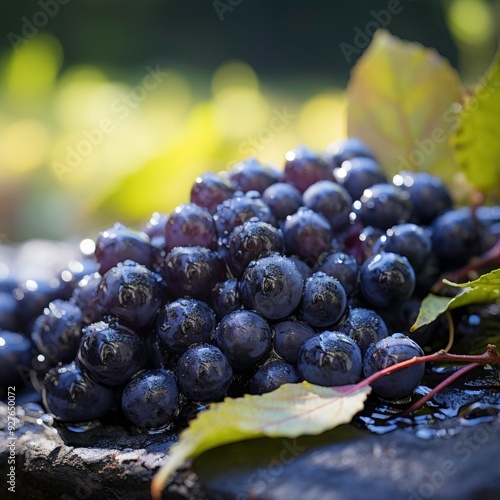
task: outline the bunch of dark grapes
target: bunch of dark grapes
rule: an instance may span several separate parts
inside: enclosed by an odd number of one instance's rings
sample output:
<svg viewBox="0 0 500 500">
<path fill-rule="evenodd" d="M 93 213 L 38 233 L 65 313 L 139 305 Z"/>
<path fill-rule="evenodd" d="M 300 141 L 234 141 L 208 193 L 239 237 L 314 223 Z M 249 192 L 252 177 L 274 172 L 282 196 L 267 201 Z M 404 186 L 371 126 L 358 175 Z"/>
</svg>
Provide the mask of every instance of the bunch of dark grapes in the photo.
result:
<svg viewBox="0 0 500 500">
<path fill-rule="evenodd" d="M 110 412 L 121 413 L 135 426 L 152 430 L 169 426 L 185 408 L 202 407 L 230 396 L 269 393 L 284 384 L 305 381 L 325 386 L 353 384 L 381 369 L 423 353 L 422 346 L 429 341 L 428 330 L 407 336 L 423 297 L 441 273 L 455 269 L 495 244 L 497 232 L 490 230 L 500 218 L 479 217 L 466 208 L 453 209 L 451 197 L 439 178 L 423 173 L 401 172 L 389 181 L 368 146 L 354 137 L 332 145 L 322 154 L 301 146 L 289 153 L 282 172 L 248 158 L 224 173 L 207 172 L 195 180 L 190 200 L 167 214 L 155 213 L 140 231 L 117 224 L 99 234 L 95 246 L 95 266 L 65 296 L 46 296 L 50 301 L 30 327 L 30 338 L 1 333 L 8 350 L 0 350 L 1 384 L 9 383 L 10 366 L 28 357 L 30 350 L 36 350 L 32 371 L 37 375 L 46 409 L 64 422 L 82 422 L 101 418 Z M 423 377 L 423 363 L 382 377 L 372 387 L 381 398 L 398 399 L 411 395 Z M 0 320 L 8 330 L 16 329 L 9 312 L 16 306 L 3 289 L 0 293 Z"/>
</svg>

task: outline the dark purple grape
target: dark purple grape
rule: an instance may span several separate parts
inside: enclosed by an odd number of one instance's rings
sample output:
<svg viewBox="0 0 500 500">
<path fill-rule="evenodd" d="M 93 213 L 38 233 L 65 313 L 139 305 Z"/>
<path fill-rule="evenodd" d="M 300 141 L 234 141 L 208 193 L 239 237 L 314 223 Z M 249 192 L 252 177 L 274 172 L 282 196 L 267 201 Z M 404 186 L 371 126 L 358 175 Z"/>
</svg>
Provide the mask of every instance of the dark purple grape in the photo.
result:
<svg viewBox="0 0 500 500">
<path fill-rule="evenodd" d="M 224 263 L 217 253 L 203 247 L 175 247 L 165 258 L 163 275 L 173 296 L 180 297 L 187 295 L 191 297 L 203 300 L 209 296 L 213 287 L 218 282 L 223 281 L 226 277 L 225 267 Z"/>
<path fill-rule="evenodd" d="M 317 335 L 316 331 L 307 323 L 293 318 L 275 324 L 273 329 L 274 333 L 274 348 L 277 354 L 289 363 L 296 364 L 299 350 L 303 343 L 310 338 Z"/>
<path fill-rule="evenodd" d="M 303 286 L 303 279 L 296 267 L 289 259 L 282 257 L 278 254 L 273 255 L 252 262 L 245 271 L 240 283 L 240 296 L 245 307 L 258 311 L 265 317 L 272 320 L 283 319 L 292 314 L 299 304 L 302 296 Z"/>
<path fill-rule="evenodd" d="M 234 369 L 243 370 L 253 367 L 266 359 L 270 351 L 272 339 L 272 335 L 270 327 L 267 321 L 261 316 L 255 312 L 243 310 L 238 310 L 224 317 L 217 328 L 216 335 L 217 345 L 229 361 Z"/>
<path fill-rule="evenodd" d="M 218 206 L 214 216 L 214 220 L 219 238 L 227 238 L 234 228 L 255 217 L 261 221 L 276 226 L 276 220 L 268 205 L 261 199 L 257 192 L 251 191 L 243 196 L 236 196 L 225 201 Z"/>
<path fill-rule="evenodd" d="M 367 378 L 374 373 L 388 367 L 415 357 L 420 357 L 425 354 L 417 343 L 400 333 L 396 333 L 390 337 L 385 338 L 370 346 L 365 355 L 364 362 L 364 374 Z M 392 399 L 399 399 L 409 396 L 420 383 L 425 371 L 425 363 L 420 363 L 391 373 L 383 377 L 376 380 L 370 384 L 374 392 L 383 398 Z"/>
<path fill-rule="evenodd" d="M 98 321 L 101 317 L 101 312 L 99 306 L 96 301 L 97 290 L 102 280 L 102 276 L 98 273 L 93 273 L 92 275 L 88 275 L 82 278 L 73 292 L 72 299 L 76 305 L 81 309 L 83 321 L 88 324 Z"/>
<path fill-rule="evenodd" d="M 113 389 L 97 384 L 85 375 L 75 362 L 51 369 L 46 376 L 42 389 L 42 398 L 47 411 L 54 413 L 59 420 L 66 422 L 84 422 L 104 417 L 110 410 L 113 403 Z"/>
<path fill-rule="evenodd" d="M 396 253 L 406 257 L 414 269 L 418 273 L 428 260 L 430 256 L 432 247 L 430 234 L 426 229 L 411 223 L 405 223 L 393 227 L 387 230 L 385 234 L 380 238 L 376 248 L 377 252 L 383 251 Z"/>
<path fill-rule="evenodd" d="M 470 209 L 466 208 L 465 209 L 451 210 L 437 217 L 434 221 L 431 227 L 432 234 L 431 238 L 432 244 L 432 251 L 447 267 L 465 264 L 474 254 L 480 243 L 480 237 L 479 224 L 474 218 Z"/>
<path fill-rule="evenodd" d="M 355 341 L 359 347 L 363 356 L 371 344 L 389 336 L 389 332 L 385 323 L 381 316 L 374 311 L 363 308 L 349 308 L 349 312 L 347 318 L 337 327 L 340 332 L 344 333 Z"/>
<path fill-rule="evenodd" d="M 132 261 L 127 260 L 106 272 L 97 290 L 96 301 L 101 310 L 116 316 L 126 325 L 141 330 L 152 325 L 155 319 L 162 300 L 163 287 L 160 277 L 145 267 Z"/>
<path fill-rule="evenodd" d="M 271 185 L 279 181 L 281 175 L 273 168 L 262 164 L 255 158 L 249 157 L 233 165 L 227 172 L 228 178 L 236 188 L 236 189 L 245 193 L 253 190 L 262 193 Z"/>
<path fill-rule="evenodd" d="M 190 201 L 201 207 L 206 208 L 212 215 L 216 212 L 217 206 L 233 196 L 236 190 L 232 184 L 224 175 L 211 172 L 206 172 L 197 178 L 191 190 Z"/>
<path fill-rule="evenodd" d="M 326 157 L 332 168 L 340 168 L 345 161 L 360 157 L 374 158 L 374 153 L 367 143 L 358 138 L 352 137 L 328 145 Z"/>
<path fill-rule="evenodd" d="M 19 333 L 2 330 L 0 332 L 0 387 L 5 387 L 20 384 L 25 381 L 22 375 L 27 372 L 31 365 L 32 356 L 31 351 L 32 346 L 30 340 L 26 337 Z"/>
<path fill-rule="evenodd" d="M 393 184 L 408 192 L 413 206 L 414 216 L 418 223 L 423 224 L 430 224 L 438 215 L 452 208 L 452 200 L 448 191 L 439 177 L 431 175 L 425 172 L 413 172 L 403 171 L 393 177 Z"/>
<path fill-rule="evenodd" d="M 303 195 L 303 201 L 305 206 L 323 215 L 329 222 L 332 230 L 336 233 L 343 231 L 349 226 L 349 216 L 353 201 L 347 190 L 335 182 L 325 180 L 316 182 L 306 189 Z"/>
<path fill-rule="evenodd" d="M 147 353 L 144 340 L 131 330 L 117 324 L 110 324 L 100 321 L 85 328 L 79 349 L 77 361 L 91 376 L 99 384 L 111 386 L 119 386 L 125 384 L 133 374 L 143 368 L 147 361 Z"/>
<path fill-rule="evenodd" d="M 83 325 L 83 321 L 82 314 L 79 308 L 73 303 L 57 299 L 47 305 L 43 313 L 36 319 L 31 336 L 34 343 L 39 351 L 50 361 L 66 363 L 74 359 L 77 353 L 81 337 L 81 329 Z"/>
<path fill-rule="evenodd" d="M 259 395 L 271 392 L 277 389 L 281 386 L 288 383 L 296 383 L 300 381 L 300 378 L 294 366 L 280 359 L 271 359 L 263 365 L 254 373 L 249 382 L 248 387 L 248 392 L 251 394 L 257 394 Z"/>
<path fill-rule="evenodd" d="M 334 169 L 334 175 L 338 183 L 343 186 L 354 200 L 360 199 L 365 189 L 367 189 L 376 184 L 387 183 L 387 179 L 381 170 L 379 165 L 373 158 L 365 157 L 357 157 L 344 161 L 340 167 Z"/>
<path fill-rule="evenodd" d="M 222 400 L 227 394 L 230 385 L 232 380 L 233 371 L 227 359 L 218 347 L 208 344 L 199 344 L 189 348 L 181 357 L 177 366 L 177 378 L 181 391 L 188 399 L 198 402 L 214 402 Z"/>
<path fill-rule="evenodd" d="M 299 352 L 297 364 L 298 372 L 303 379 L 313 384 L 329 387 L 355 384 L 361 378 L 362 368 L 362 358 L 360 349 L 354 340 L 342 333 L 334 331 L 326 331 L 304 342 Z"/>
<path fill-rule="evenodd" d="M 303 259 L 315 259 L 322 253 L 331 249 L 332 232 L 330 224 L 324 216 L 306 208 L 301 208 L 298 212 L 286 218 L 283 229 L 286 251 L 290 254 L 296 255 Z"/>
<path fill-rule="evenodd" d="M 13 294 L 9 292 L 0 292 L 0 330 L 18 331 L 21 327 L 19 319 L 19 304 Z"/>
<path fill-rule="evenodd" d="M 169 214 L 162 213 L 158 212 L 154 212 L 148 222 L 143 226 L 141 230 L 150 238 L 151 245 L 155 248 L 163 249 L 165 246 L 165 228 L 169 218 Z"/>
<path fill-rule="evenodd" d="M 365 190 L 361 198 L 353 203 L 353 211 L 350 218 L 354 221 L 359 221 L 365 226 L 370 225 L 381 229 L 386 230 L 395 225 L 406 222 L 410 219 L 412 212 L 412 207 L 409 194 L 398 187 L 391 184 L 377 184 Z"/>
<path fill-rule="evenodd" d="M 389 252 L 383 252 L 367 259 L 361 268 L 360 279 L 360 288 L 363 296 L 366 301 L 375 307 L 386 308 L 392 305 L 395 305 L 411 297 L 415 288 L 415 273 L 410 263 L 405 257 Z"/>
<path fill-rule="evenodd" d="M 208 210 L 193 203 L 184 203 L 177 207 L 171 214 L 165 226 L 166 251 L 168 252 L 175 247 L 200 246 L 212 249 L 216 248 L 216 230 L 213 218 Z"/>
<path fill-rule="evenodd" d="M 359 266 L 354 256 L 343 252 L 335 252 L 321 257 L 318 263 L 317 271 L 336 278 L 342 285 L 347 295 L 351 296 L 357 291 L 359 283 Z"/>
<path fill-rule="evenodd" d="M 321 180 L 334 180 L 333 174 L 333 170 L 325 161 L 321 156 L 306 146 L 300 146 L 287 152 L 285 156 L 286 160 L 284 170 L 284 180 L 297 188 L 300 192 L 304 192 L 311 185 Z"/>
<path fill-rule="evenodd" d="M 153 260 L 153 255 L 152 248 L 149 237 L 144 233 L 125 227 L 123 224 L 117 223 L 114 226 L 100 233 L 96 241 L 95 256 L 99 265 L 99 272 L 102 275 L 119 263 L 129 259 L 134 261 L 147 267 L 151 267 Z"/>
<path fill-rule="evenodd" d="M 122 395 L 122 408 L 125 415 L 131 422 L 137 426 L 144 428 L 158 428 L 163 427 L 171 423 L 178 410 L 179 404 L 179 395 L 175 377 L 170 373 L 163 369 L 152 369 L 140 371 L 132 378 L 125 388 Z"/>
<path fill-rule="evenodd" d="M 193 344 L 210 342 L 215 331 L 216 319 L 214 311 L 205 303 L 195 299 L 189 298 L 180 298 L 166 305 L 158 318 L 156 331 L 161 351 L 165 349 L 168 351 L 181 354 Z"/>
<path fill-rule="evenodd" d="M 302 196 L 299 190 L 289 183 L 279 182 L 270 186 L 263 192 L 262 197 L 263 201 L 269 206 L 277 220 L 284 220 L 287 216 L 296 212 L 302 204 Z"/>
<path fill-rule="evenodd" d="M 237 278 L 233 278 L 216 284 L 212 291 L 211 299 L 211 303 L 218 320 L 220 320 L 225 316 L 236 310 L 240 309 L 242 305 L 239 292 L 239 284 Z"/>
<path fill-rule="evenodd" d="M 309 278 L 305 281 L 304 294 L 298 312 L 300 318 L 305 321 L 313 327 L 319 328 L 323 328 L 331 326 L 339 321 L 342 317 L 346 310 L 347 304 L 347 297 L 344 289 L 337 279 L 320 272 L 316 272 Z"/>
<path fill-rule="evenodd" d="M 240 277 L 243 272 L 252 261 L 270 254 L 274 252 L 282 252 L 283 248 L 283 237 L 281 231 L 269 224 L 255 219 L 251 219 L 242 225 L 236 227 L 232 232 L 229 238 L 227 246 L 227 263 L 231 271 L 235 277 Z"/>
</svg>

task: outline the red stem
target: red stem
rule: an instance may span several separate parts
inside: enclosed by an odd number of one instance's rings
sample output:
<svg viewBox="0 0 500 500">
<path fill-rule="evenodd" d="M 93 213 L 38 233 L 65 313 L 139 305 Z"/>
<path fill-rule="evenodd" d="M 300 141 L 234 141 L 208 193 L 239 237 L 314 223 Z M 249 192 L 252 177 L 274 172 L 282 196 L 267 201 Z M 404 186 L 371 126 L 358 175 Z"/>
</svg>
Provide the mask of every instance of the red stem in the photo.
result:
<svg viewBox="0 0 500 500">
<path fill-rule="evenodd" d="M 474 363 L 481 364 L 500 364 L 500 355 L 497 351 L 494 345 L 489 344 L 486 351 L 480 355 L 465 355 L 451 354 L 447 353 L 443 350 L 437 352 L 433 354 L 420 357 L 414 357 L 408 360 L 396 364 L 376 372 L 353 386 L 349 392 L 353 392 L 358 389 L 370 384 L 381 377 L 391 373 L 419 363 L 432 362 Z"/>
<path fill-rule="evenodd" d="M 399 415 L 402 417 L 406 417 L 415 411 L 419 409 L 433 397 L 439 392 L 449 385 L 462 376 L 466 373 L 479 366 L 479 363 L 471 363 L 461 368 L 451 375 L 444 380 L 434 388 L 427 394 L 418 400 L 408 408 Z"/>
</svg>

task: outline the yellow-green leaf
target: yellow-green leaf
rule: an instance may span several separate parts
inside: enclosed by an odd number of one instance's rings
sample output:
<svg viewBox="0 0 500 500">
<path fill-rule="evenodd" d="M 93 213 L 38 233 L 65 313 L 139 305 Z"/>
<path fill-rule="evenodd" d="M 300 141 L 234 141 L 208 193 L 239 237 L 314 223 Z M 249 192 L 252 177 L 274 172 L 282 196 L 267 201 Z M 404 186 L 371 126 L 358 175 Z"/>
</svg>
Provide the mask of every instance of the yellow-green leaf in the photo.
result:
<svg viewBox="0 0 500 500">
<path fill-rule="evenodd" d="M 487 274 L 482 275 L 476 280 L 470 282 L 459 284 L 451 282 L 447 280 L 443 280 L 447 285 L 461 289 L 455 297 L 445 297 L 429 294 L 422 302 L 418 317 L 414 325 L 411 328 L 411 332 L 430 323 L 447 310 L 471 304 L 492 301 L 500 298 L 500 268 Z"/>
<path fill-rule="evenodd" d="M 493 188 L 498 187 L 500 170 L 500 144 L 499 137 L 500 97 L 500 52 L 490 68 L 482 78 L 472 93 L 465 98 L 459 124 L 452 138 L 452 142 L 455 147 L 455 156 L 458 167 L 466 173 L 469 181 L 478 188 L 485 191 L 489 191 Z"/>
<path fill-rule="evenodd" d="M 179 442 L 172 446 L 166 462 L 154 477 L 151 488 L 153 498 L 159 499 L 163 488 L 171 474 L 188 458 L 197 456 L 210 449 L 226 444 L 259 437 L 284 437 L 293 438 L 303 435 L 316 435 L 336 427 L 341 424 L 350 422 L 353 416 L 363 409 L 365 400 L 372 389 L 368 386 L 354 390 L 352 386 L 332 388 L 316 386 L 305 381 L 300 384 L 286 384 L 275 391 L 261 396 L 246 395 L 242 398 L 233 399 L 227 398 L 224 402 L 214 404 L 206 411 L 201 413 L 180 436 Z"/>
<path fill-rule="evenodd" d="M 348 98 L 348 134 L 364 140 L 371 146 L 385 171 L 390 174 L 403 170 L 423 170 L 437 173 L 442 177 L 450 178 L 455 170 L 452 151 L 449 141 L 453 128 L 458 122 L 456 114 L 459 110 L 458 102 L 462 94 L 462 88 L 458 74 L 434 49 L 427 49 L 417 43 L 403 41 L 380 29 L 375 35 L 371 44 L 354 67 L 347 90 Z"/>
</svg>

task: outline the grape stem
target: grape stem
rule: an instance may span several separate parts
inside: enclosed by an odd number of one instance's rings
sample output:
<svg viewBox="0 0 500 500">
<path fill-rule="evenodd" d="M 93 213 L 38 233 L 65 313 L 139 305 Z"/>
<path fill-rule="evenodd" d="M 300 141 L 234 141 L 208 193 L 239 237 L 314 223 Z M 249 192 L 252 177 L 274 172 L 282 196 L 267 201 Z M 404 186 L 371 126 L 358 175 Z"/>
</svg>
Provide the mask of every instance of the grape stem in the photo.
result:
<svg viewBox="0 0 500 500">
<path fill-rule="evenodd" d="M 415 411 L 419 409 L 436 394 L 468 372 L 481 365 L 478 363 L 471 363 L 464 366 L 448 377 L 440 383 L 427 394 L 418 400 L 408 408 L 399 415 L 402 417 L 406 417 Z"/>
<path fill-rule="evenodd" d="M 496 346 L 489 344 L 485 352 L 480 355 L 468 355 L 450 354 L 443 350 L 441 350 L 433 354 L 419 357 L 414 357 L 410 359 L 385 368 L 374 373 L 357 384 L 353 385 L 350 392 L 353 392 L 377 380 L 382 377 L 391 373 L 420 363 L 433 362 L 469 363 L 480 365 L 491 364 L 500 364 L 500 353 L 496 350 Z"/>
<path fill-rule="evenodd" d="M 455 271 L 441 275 L 438 281 L 433 286 L 431 290 L 433 294 L 439 294 L 443 289 L 445 285 L 442 279 L 448 279 L 448 280 L 456 283 L 469 278 L 469 273 L 474 272 L 478 272 L 482 269 L 488 267 L 498 267 L 500 264 L 500 238 L 492 248 L 479 257 L 475 259 L 467 265 Z"/>
</svg>

